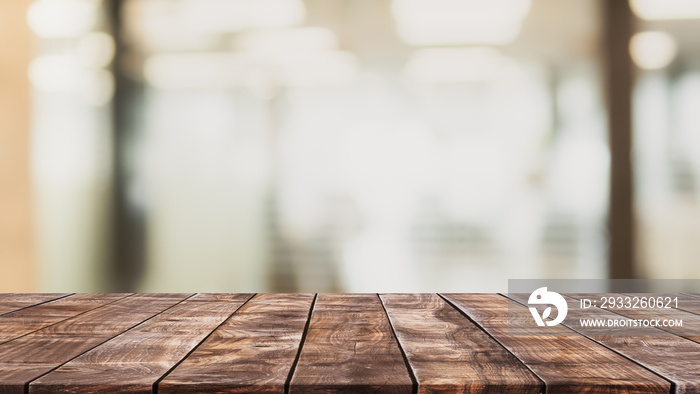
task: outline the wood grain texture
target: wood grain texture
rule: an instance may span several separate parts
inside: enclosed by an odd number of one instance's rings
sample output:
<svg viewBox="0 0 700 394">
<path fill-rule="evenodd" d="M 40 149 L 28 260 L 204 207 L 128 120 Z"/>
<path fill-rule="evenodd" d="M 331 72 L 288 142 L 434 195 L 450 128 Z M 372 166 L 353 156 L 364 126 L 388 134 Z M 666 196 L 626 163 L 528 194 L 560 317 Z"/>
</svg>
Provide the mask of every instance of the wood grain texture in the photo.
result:
<svg viewBox="0 0 700 394">
<path fill-rule="evenodd" d="M 234 316 L 221 326 L 178 366 L 159 383 L 158 393 L 193 393 L 197 392 L 218 393 L 284 393 L 286 381 L 296 357 L 308 319 L 314 294 L 259 294 L 238 310 Z"/>
<path fill-rule="evenodd" d="M 540 393 L 543 389 L 543 383 L 516 358 L 436 294 L 385 294 L 380 295 L 397 337 L 404 351 L 417 380 L 419 393 Z"/>
<path fill-rule="evenodd" d="M 601 336 L 583 329 L 572 327 L 583 334 L 638 363 L 650 369 L 674 383 L 676 387 L 676 393 L 700 393 L 700 348 L 700 344 L 674 334 L 688 334 L 681 328 L 666 328 L 662 330 L 655 328 L 625 328 L 614 330 L 607 328 L 598 332 Z M 574 322 L 583 319 L 610 319 L 617 320 L 682 318 L 687 325 L 685 329 L 693 331 L 697 333 L 700 322 L 700 316 L 677 310 L 621 309 L 608 310 L 595 307 L 587 309 L 580 308 L 578 298 L 566 296 L 569 306 L 569 315 Z M 620 294 L 606 294 L 606 296 L 620 296 Z M 650 293 L 638 296 L 651 297 Z M 589 297 L 593 295 L 579 295 L 579 297 Z"/>
<path fill-rule="evenodd" d="M 16 311 L 22 309 L 68 296 L 70 293 L 57 294 L 59 293 L 51 294 L 46 294 L 38 293 L 30 294 L 8 293 L 2 293 L 0 296 L 0 315 Z"/>
<path fill-rule="evenodd" d="M 679 295 L 679 302 L 678 309 L 700 315 L 700 295 L 694 294 L 683 294 Z"/>
<path fill-rule="evenodd" d="M 0 345 L 0 393 L 24 393 L 28 383 L 84 352 L 183 300 L 187 295 L 163 294 L 165 295 L 135 295 L 117 300 L 111 303 L 57 323 Z"/>
<path fill-rule="evenodd" d="M 700 307 L 700 300 L 688 295 L 663 293 L 655 294 L 624 294 L 610 293 L 608 294 L 572 294 L 566 295 L 577 300 L 582 298 L 593 299 L 600 299 L 601 296 L 614 297 L 623 297 L 623 302 L 626 297 L 666 298 L 664 297 L 678 298 L 678 309 L 670 307 L 668 308 L 642 308 L 639 303 L 634 307 L 624 308 L 619 308 L 609 309 L 615 314 L 605 316 L 614 316 L 616 314 L 633 319 L 683 319 L 683 327 L 664 327 L 660 330 L 655 328 L 649 328 L 640 332 L 640 328 L 634 328 L 634 335 L 642 334 L 652 336 L 679 336 L 692 340 L 696 342 L 700 342 L 700 315 L 694 313 L 686 310 L 687 309 L 693 310 Z M 595 312 L 583 311 L 588 316 L 593 316 L 601 310 L 596 307 Z M 629 334 L 628 328 L 622 335 Z M 669 306 L 676 305 L 672 302 Z"/>
<path fill-rule="evenodd" d="M 113 302 L 128 295 L 129 294 L 76 294 L 70 296 L 12 312 L 0 316 L 0 344 L 10 341 L 14 339 L 86 312 Z"/>
<path fill-rule="evenodd" d="M 413 384 L 406 365 L 378 296 L 374 294 L 319 294 L 316 301 L 305 340 L 289 388 L 289 393 L 368 392 L 395 393 L 411 393 Z"/>
<path fill-rule="evenodd" d="M 498 295 L 488 294 L 444 294 L 446 298 L 483 328 L 533 371 L 541 380 L 545 382 L 547 393 L 570 393 L 574 392 L 601 393 L 619 392 L 624 393 L 669 393 L 671 389 L 670 383 L 664 379 L 595 342 L 574 333 L 562 325 L 550 327 L 536 327 L 527 307 Z M 532 324 L 533 328 L 528 335 L 508 335 L 509 305 L 515 321 Z"/>
<path fill-rule="evenodd" d="M 249 294 L 213 295 L 199 294 L 184 301 L 114 338 L 77 357 L 59 368 L 31 383 L 29 387 L 29 393 L 72 393 L 76 391 L 120 393 L 139 393 L 150 392 L 154 384 L 181 360 L 253 295 Z"/>
<path fill-rule="evenodd" d="M 243 294 L 182 294 L 96 295 L 76 294 L 0 315 L 0 334 L 10 339 L 0 345 L 0 393 L 62 393 L 95 392 L 161 393 L 342 392 L 434 393 L 529 392 L 566 393 L 685 393 L 700 392 L 700 343 L 696 342 L 700 316 L 692 312 L 700 299 L 687 295 L 679 297 L 679 309 L 597 311 L 579 309 L 578 300 L 568 296 L 569 314 L 561 326 L 537 327 L 526 306 L 496 294 L 321 294 L 314 300 L 314 294 L 263 294 L 253 297 Z M 682 330 L 646 328 L 629 333 L 629 329 L 586 331 L 575 322 L 590 317 L 624 320 L 644 318 L 682 318 L 686 324 Z M 16 308 L 44 299 L 36 295 L 0 296 L 0 306 L 4 299 Z M 521 324 L 528 328 L 514 335 L 508 324 Z M 528 294 L 517 298 L 526 302 Z M 513 320 L 509 321 L 509 305 Z"/>
</svg>

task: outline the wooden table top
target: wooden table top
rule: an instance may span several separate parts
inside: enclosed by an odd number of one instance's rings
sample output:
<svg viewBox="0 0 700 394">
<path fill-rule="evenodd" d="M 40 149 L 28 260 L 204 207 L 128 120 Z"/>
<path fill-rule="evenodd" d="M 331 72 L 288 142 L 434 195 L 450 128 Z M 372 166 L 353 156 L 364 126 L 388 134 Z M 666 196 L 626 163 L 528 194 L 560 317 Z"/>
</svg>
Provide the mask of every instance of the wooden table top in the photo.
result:
<svg viewBox="0 0 700 394">
<path fill-rule="evenodd" d="M 497 294 L 7 294 L 0 294 L 0 393 L 150 392 L 167 393 L 353 392 L 412 393 L 454 392 L 465 393 L 490 392 L 527 393 L 611 392 L 640 393 L 700 392 L 700 332 L 691 330 L 663 336 L 584 336 L 565 325 L 551 327 L 557 334 L 518 336 L 508 334 L 508 309 L 531 319 L 527 306 Z M 597 311 L 603 314 L 633 318 L 671 316 L 684 319 L 688 326 L 700 321 L 700 296 L 684 295 L 684 308 L 661 311 Z"/>
</svg>

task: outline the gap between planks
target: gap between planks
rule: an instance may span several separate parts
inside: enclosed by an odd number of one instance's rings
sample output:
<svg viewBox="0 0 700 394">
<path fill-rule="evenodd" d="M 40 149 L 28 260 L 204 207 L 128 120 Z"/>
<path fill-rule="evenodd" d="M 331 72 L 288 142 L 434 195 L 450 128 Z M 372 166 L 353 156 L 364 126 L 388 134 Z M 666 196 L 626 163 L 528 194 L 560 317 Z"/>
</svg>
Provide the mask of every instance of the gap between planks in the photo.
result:
<svg viewBox="0 0 700 394">
<path fill-rule="evenodd" d="M 622 357 L 657 376 L 666 381 L 670 384 L 671 388 L 670 393 L 676 393 L 676 383 L 670 379 L 664 376 L 641 363 L 626 355 L 618 351 L 604 343 L 596 340 L 581 332 L 565 324 L 561 324 L 563 325 L 572 331 L 589 340 L 594 343 L 599 345 Z M 519 300 L 502 293 L 496 293 L 499 295 L 507 299 L 515 302 L 524 307 L 528 307 L 526 304 Z"/>
<path fill-rule="evenodd" d="M 436 294 L 460 315 L 489 337 L 493 341 L 515 358 L 542 383 L 543 390 L 547 390 L 546 385 L 541 377 L 483 327 L 460 308 L 440 293 Z M 419 384 L 405 352 L 404 347 L 396 333 L 394 325 L 390 318 L 384 301 L 379 294 L 375 294 L 379 301 L 395 342 L 402 356 L 412 383 L 412 392 L 416 393 L 419 388 Z M 290 384 L 300 358 L 306 339 L 319 294 L 315 293 L 309 310 L 299 346 L 285 382 L 285 393 L 289 392 Z M 181 300 L 175 304 L 107 339 L 103 342 L 64 362 L 38 377 L 25 384 L 25 393 L 29 388 L 29 384 L 43 376 L 54 371 L 72 360 L 117 337 L 132 329 L 137 327 L 177 306 L 196 295 L 193 294 Z M 158 379 L 154 382 L 152 388 L 153 392 L 158 393 L 158 384 L 186 359 L 220 327 L 228 321 L 245 305 L 256 295 L 251 295 L 248 299 L 202 339 L 183 357 Z M 655 372 L 639 362 L 624 355 L 612 348 L 591 338 L 572 328 L 567 326 L 572 331 L 645 369 L 667 381 L 675 388 L 674 382 Z M 63 321 L 79 316 L 92 310 L 99 309 L 118 301 L 133 296 L 131 294 L 100 306 L 44 327 L 50 327 Z M 521 305 L 526 306 L 523 302 L 503 294 L 498 294 L 508 300 L 512 300 Z M 67 297 L 71 295 L 66 295 L 58 298 L 31 305 L 35 306 Z"/>
<path fill-rule="evenodd" d="M 411 393 L 417 393 L 419 389 L 419 383 L 416 377 L 415 372 L 411 366 L 401 341 L 397 335 L 395 328 L 386 308 L 385 304 L 379 293 L 374 293 L 378 300 L 381 306 L 384 317 L 390 329 L 393 340 L 401 354 L 407 373 L 411 380 Z M 318 297 L 318 293 L 314 293 L 314 297 L 309 308 L 301 338 L 295 356 L 284 384 L 284 390 L 285 394 L 289 393 L 292 379 L 296 371 L 309 331 L 310 326 Z M 545 390 L 545 385 L 541 378 L 536 374 L 516 356 L 485 330 L 479 324 L 474 322 L 471 318 L 449 301 L 439 294 L 433 293 L 446 302 L 446 304 L 460 316 L 466 319 L 464 323 L 473 324 L 506 352 L 512 355 L 523 367 L 527 369 L 540 384 L 543 390 Z M 233 317 L 235 313 L 242 309 L 245 304 L 243 304 L 206 337 L 184 357 L 166 373 L 153 384 L 153 393 L 158 393 L 158 385 L 174 370 L 185 360 L 220 327 Z M 250 297 L 246 302 L 250 301 L 253 297 Z"/>
<path fill-rule="evenodd" d="M 10 310 L 6 312 L 0 314 L 0 317 L 4 316 L 8 314 L 18 312 L 29 308 L 34 307 L 45 304 L 51 302 L 60 300 L 67 297 L 75 295 L 77 293 L 69 293 L 61 295 L 60 295 L 55 298 L 49 299 L 36 303 L 31 304 L 17 309 Z"/>
<path fill-rule="evenodd" d="M 176 363 L 165 373 L 153 383 L 152 388 L 153 394 L 158 394 L 158 386 L 160 382 L 164 379 L 177 367 L 209 338 L 212 334 L 229 320 L 240 310 L 252 299 L 258 294 L 254 292 L 250 297 L 237 308 L 225 319 L 219 324 L 208 334 L 181 359 Z"/>
<path fill-rule="evenodd" d="M 134 295 L 135 294 L 131 293 L 121 298 L 116 299 L 105 304 L 84 311 L 47 325 L 38 328 L 32 331 L 30 331 L 6 341 L 0 341 L 0 345 L 2 345 L 32 334 L 39 331 L 55 326 L 65 321 L 75 318 L 84 314 L 92 311 L 106 306 Z M 39 306 L 44 305 L 50 302 L 58 301 L 77 294 L 78 293 L 74 293 L 67 296 L 45 302 L 25 308 L 19 309 L 22 310 L 27 309 L 31 307 L 35 307 Z M 18 312 L 16 311 L 12 312 L 9 313 Z"/>
<path fill-rule="evenodd" d="M 461 309 L 457 307 L 457 306 L 441 293 L 437 293 L 440 298 L 441 298 L 449 305 L 488 336 L 496 343 L 500 346 L 507 352 L 511 354 L 521 364 L 528 370 L 541 382 L 542 388 L 542 392 L 545 393 L 547 392 L 547 386 L 544 380 L 536 373 L 526 364 L 502 343 L 489 332 L 480 324 L 472 318 Z"/>
<path fill-rule="evenodd" d="M 88 352 L 89 352 L 105 343 L 110 341 L 115 338 L 136 327 L 173 308 L 185 301 L 196 295 L 197 294 L 191 294 L 190 296 L 183 299 L 167 308 L 140 322 L 128 328 L 123 331 L 112 336 L 79 354 L 64 362 L 56 366 L 50 370 L 25 383 L 25 394 L 28 394 L 31 383 L 60 368 L 64 365 Z M 121 300 L 134 296 L 135 292 L 131 294 L 110 303 L 94 309 L 93 310 L 101 308 Z"/>
<path fill-rule="evenodd" d="M 299 359 L 301 355 L 303 346 L 305 342 L 308 332 L 312 314 L 318 297 L 318 293 L 315 293 L 309 311 L 300 342 L 300 344 L 286 380 L 284 386 L 284 393 L 289 394 L 290 386 L 293 375 L 298 364 Z"/>
<path fill-rule="evenodd" d="M 412 394 L 417 394 L 418 390 L 418 381 L 414 372 L 411 366 L 405 351 L 396 333 L 393 323 L 390 318 L 384 302 L 381 297 L 377 294 L 381 305 L 388 321 L 393 337 L 394 335 L 395 340 L 404 360 L 407 369 L 413 385 L 412 390 Z"/>
</svg>

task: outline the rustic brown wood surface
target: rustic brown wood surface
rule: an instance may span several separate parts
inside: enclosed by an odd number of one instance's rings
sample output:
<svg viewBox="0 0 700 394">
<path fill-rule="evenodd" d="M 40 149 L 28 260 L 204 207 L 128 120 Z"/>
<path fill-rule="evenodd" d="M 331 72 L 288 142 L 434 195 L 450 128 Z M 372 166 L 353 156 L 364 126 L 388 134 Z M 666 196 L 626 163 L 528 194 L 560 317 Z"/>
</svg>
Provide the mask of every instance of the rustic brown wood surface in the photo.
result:
<svg viewBox="0 0 700 394">
<path fill-rule="evenodd" d="M 523 393 L 540 393 L 543 388 L 542 382 L 516 358 L 475 325 L 468 321 L 456 310 L 436 294 L 382 294 L 381 297 L 391 322 L 417 380 L 419 393 L 427 393 L 441 391 L 467 393 L 477 393 L 485 391 L 500 392 L 505 391 Z"/>
<path fill-rule="evenodd" d="M 91 310 L 105 305 L 127 296 L 127 294 L 77 294 L 71 296 L 44 303 L 31 308 L 27 308 L 4 314 L 0 318 L 0 343 L 6 342 L 60 322 Z"/>
<path fill-rule="evenodd" d="M 673 295 L 679 297 L 678 309 L 697 314 L 700 314 L 700 295 L 694 294 L 682 294 L 678 295 Z"/>
<path fill-rule="evenodd" d="M 24 393 L 29 383 L 95 346 L 140 323 L 183 299 L 185 295 L 133 295 L 129 297 L 122 295 L 80 295 L 80 300 L 88 304 L 86 297 L 91 297 L 97 300 L 111 300 L 111 302 L 84 313 L 62 321 L 0 345 L 0 392 L 17 393 Z M 43 305 L 35 307 L 39 310 Z M 0 325 L 0 329 L 4 329 L 4 325 Z"/>
<path fill-rule="evenodd" d="M 414 385 L 408 369 L 379 298 L 377 294 L 319 294 L 314 305 L 306 337 L 303 343 L 298 362 L 292 376 L 289 392 L 360 392 L 411 393 Z"/>
<path fill-rule="evenodd" d="M 236 313 L 235 318 L 229 320 L 218 329 L 181 364 L 170 373 L 159 385 L 159 393 L 203 392 L 235 393 L 248 392 L 284 393 L 289 374 L 296 358 L 314 298 L 314 294 L 258 294 Z"/>
<path fill-rule="evenodd" d="M 5 293 L 0 295 L 0 315 L 26 308 L 32 306 L 55 300 L 70 295 L 68 294 L 43 294 L 39 293 L 37 294 L 17 294 Z"/>
<path fill-rule="evenodd" d="M 674 383 L 677 393 L 700 393 L 700 368 L 688 368 L 688 360 L 700 360 L 700 344 L 693 341 L 699 338 L 686 334 L 693 331 L 696 335 L 700 324 L 700 316 L 686 312 L 672 309 L 626 308 L 603 309 L 599 308 L 583 309 L 579 308 L 579 300 L 584 297 L 573 295 L 567 297 L 570 312 L 575 322 L 579 319 L 602 318 L 629 321 L 633 320 L 682 319 L 687 326 L 685 328 L 677 327 L 635 329 L 634 336 L 626 335 L 632 332 L 629 328 L 622 328 L 612 336 L 609 332 L 602 332 L 608 335 L 595 335 L 581 328 L 574 328 L 579 332 L 634 361 L 646 367 Z M 680 335 L 686 335 L 690 340 L 680 336 L 676 336 L 674 332 Z M 613 297 L 625 295 L 615 294 L 607 294 Z"/>
<path fill-rule="evenodd" d="M 562 325 L 537 328 L 524 296 L 488 294 L 133 294 L 5 294 L 0 299 L 0 335 L 0 393 L 150 393 L 252 393 L 325 392 L 450 393 L 683 393 L 700 392 L 700 297 L 680 294 L 678 308 L 580 309 L 578 295 L 567 296 L 569 313 Z M 577 322 L 582 318 L 615 319 L 684 319 L 684 327 L 603 330 L 583 327 Z M 526 327 L 516 336 L 508 324 Z"/>
<path fill-rule="evenodd" d="M 445 294 L 446 298 L 483 328 L 533 371 L 546 384 L 548 393 L 593 392 L 668 393 L 672 387 L 670 383 L 641 366 L 580 335 L 561 325 L 550 327 L 532 327 L 529 335 L 509 335 L 508 328 L 509 311 L 518 321 L 533 320 L 528 308 L 499 295 L 483 294 Z"/>
<path fill-rule="evenodd" d="M 83 354 L 30 384 L 29 393 L 47 393 L 74 392 L 70 386 L 72 382 L 79 382 L 81 389 L 93 392 L 126 393 L 148 392 L 159 379 L 180 361 L 253 295 L 249 294 L 234 294 L 224 297 L 213 295 L 199 294 L 184 301 Z"/>
</svg>

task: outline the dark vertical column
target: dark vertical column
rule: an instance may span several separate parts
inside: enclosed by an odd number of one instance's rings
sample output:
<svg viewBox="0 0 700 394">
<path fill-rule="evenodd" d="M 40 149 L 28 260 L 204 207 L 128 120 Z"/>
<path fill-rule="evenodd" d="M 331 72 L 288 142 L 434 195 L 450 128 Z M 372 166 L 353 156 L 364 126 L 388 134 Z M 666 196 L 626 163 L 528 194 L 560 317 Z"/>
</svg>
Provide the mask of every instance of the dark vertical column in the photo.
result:
<svg viewBox="0 0 700 394">
<path fill-rule="evenodd" d="M 267 144 L 269 171 L 267 188 L 266 192 L 267 198 L 265 207 L 267 227 L 271 248 L 270 247 L 268 281 L 271 291 L 288 293 L 298 291 L 295 265 L 296 249 L 288 240 L 288 238 L 284 232 L 280 209 L 279 192 L 278 188 L 281 182 L 281 166 L 280 159 L 281 155 L 279 143 L 282 121 L 282 102 L 285 92 L 282 86 L 272 86 L 269 88 L 275 92 L 270 98 L 265 99 L 266 110 Z"/>
<path fill-rule="evenodd" d="M 111 219 L 110 266 L 108 282 L 111 291 L 127 292 L 136 290 L 144 267 L 145 234 L 144 215 L 142 208 L 130 198 L 130 190 L 133 186 L 127 154 L 133 128 L 131 122 L 134 107 L 130 104 L 135 101 L 136 85 L 124 72 L 122 65 L 127 48 L 124 41 L 122 11 L 125 0 L 111 0 L 105 3 L 116 47 L 112 70 L 115 82 L 115 88 L 112 105 L 112 156 Z"/>
<path fill-rule="evenodd" d="M 607 102 L 609 141 L 611 157 L 610 180 L 610 200 L 608 218 L 609 248 L 609 277 L 615 279 L 635 277 L 634 250 L 635 231 L 634 220 L 634 191 L 632 161 L 632 97 L 633 69 L 629 51 L 629 42 L 633 31 L 634 19 L 627 0 L 602 0 L 601 4 L 603 9 L 603 36 L 605 91 Z"/>
</svg>

